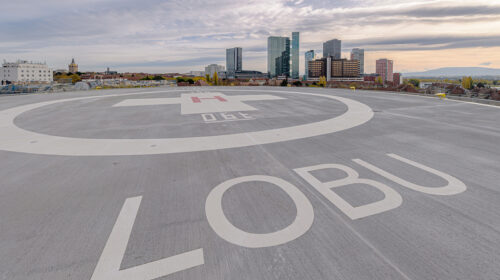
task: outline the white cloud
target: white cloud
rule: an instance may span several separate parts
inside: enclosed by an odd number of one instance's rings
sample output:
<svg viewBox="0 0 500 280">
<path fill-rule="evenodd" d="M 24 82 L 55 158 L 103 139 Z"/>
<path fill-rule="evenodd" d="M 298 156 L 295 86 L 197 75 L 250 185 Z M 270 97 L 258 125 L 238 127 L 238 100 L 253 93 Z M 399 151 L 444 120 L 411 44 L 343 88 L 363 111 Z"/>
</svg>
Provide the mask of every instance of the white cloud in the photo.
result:
<svg viewBox="0 0 500 280">
<path fill-rule="evenodd" d="M 131 71 L 139 69 L 154 72 L 187 71 L 191 69 L 202 69 L 208 58 L 217 63 L 224 63 L 225 48 L 239 46 L 244 48 L 244 68 L 266 71 L 266 38 L 270 35 L 289 35 L 293 31 L 301 31 L 302 50 L 321 48 L 321 42 L 333 38 L 341 38 L 345 46 L 354 45 L 373 49 L 375 53 L 390 49 L 398 58 L 407 49 L 412 51 L 422 46 L 419 42 L 384 45 L 376 44 L 377 40 L 383 41 L 389 38 L 428 37 L 449 37 L 451 41 L 443 43 L 443 47 L 457 48 L 458 44 L 453 44 L 453 37 L 468 35 L 483 36 L 500 36 L 499 1 L 394 0 L 338 0 L 334 1 L 306 0 L 253 0 L 244 2 L 225 0 L 208 1 L 196 0 L 145 0 L 141 1 L 125 0 L 67 0 L 63 2 L 54 0 L 9 1 L 3 8 L 12 12 L 0 18 L 0 52 L 8 60 L 20 58 L 34 60 L 45 60 L 55 67 L 64 67 L 73 56 L 84 70 L 99 70 L 109 66 Z M 409 65 L 400 65 L 406 69 L 420 70 Z M 480 47 L 482 42 L 478 41 L 474 45 L 469 47 Z M 500 61 L 492 61 L 492 65 L 500 66 Z M 482 61 L 489 59 L 486 52 Z M 369 70 L 371 61 L 366 63 Z"/>
</svg>

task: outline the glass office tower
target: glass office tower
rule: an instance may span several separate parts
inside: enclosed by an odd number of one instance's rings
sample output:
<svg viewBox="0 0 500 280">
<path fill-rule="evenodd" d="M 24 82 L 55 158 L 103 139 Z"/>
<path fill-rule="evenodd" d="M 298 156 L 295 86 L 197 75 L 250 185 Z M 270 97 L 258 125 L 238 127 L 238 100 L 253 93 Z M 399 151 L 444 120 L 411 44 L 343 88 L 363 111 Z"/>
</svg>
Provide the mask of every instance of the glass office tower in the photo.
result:
<svg viewBox="0 0 500 280">
<path fill-rule="evenodd" d="M 309 73 L 309 68 L 308 66 L 309 62 L 315 59 L 315 54 L 314 50 L 310 50 L 305 53 L 305 78 L 307 81 Z"/>
<path fill-rule="evenodd" d="M 360 61 L 360 74 L 364 74 L 364 49 L 354 48 L 351 52 L 351 60 L 356 60 Z"/>
<path fill-rule="evenodd" d="M 300 49 L 299 36 L 299 32 L 292 32 L 292 44 L 291 51 L 292 71 L 291 76 L 294 80 L 299 78 L 299 57 Z"/>
<path fill-rule="evenodd" d="M 268 38 L 268 58 L 267 69 L 269 74 L 271 78 L 278 76 L 290 76 L 290 37 L 280 37 L 272 36 Z"/>
<path fill-rule="evenodd" d="M 323 43 L 323 58 L 326 58 L 330 56 L 334 59 L 341 59 L 341 40 L 335 39 L 334 39 Z"/>
</svg>

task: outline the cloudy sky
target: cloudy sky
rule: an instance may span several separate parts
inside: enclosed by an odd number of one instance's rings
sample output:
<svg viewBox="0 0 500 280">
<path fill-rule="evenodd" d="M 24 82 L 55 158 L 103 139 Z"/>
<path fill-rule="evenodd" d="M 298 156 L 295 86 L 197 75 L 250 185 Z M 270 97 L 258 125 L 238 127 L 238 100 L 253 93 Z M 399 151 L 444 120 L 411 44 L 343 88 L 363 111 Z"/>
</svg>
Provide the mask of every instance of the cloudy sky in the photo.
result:
<svg viewBox="0 0 500 280">
<path fill-rule="evenodd" d="M 500 0 L 267 0 L 242 1 L 238 0 L 64 0 L 0 0 L 3 12 L 0 18 L 0 59 L 12 60 L 23 59 L 46 62 L 53 68 L 65 68 L 74 56 L 82 71 L 97 70 L 102 71 L 108 66 L 118 71 L 173 72 L 186 72 L 190 70 L 202 70 L 204 66 L 213 63 L 225 64 L 225 48 L 243 46 L 243 69 L 266 71 L 266 55 L 267 37 L 271 35 L 291 36 L 292 31 L 301 31 L 301 72 L 303 72 L 303 52 L 313 49 L 321 54 L 322 42 L 336 37 L 343 41 L 343 52 L 346 58 L 353 47 L 366 48 L 366 72 L 373 72 L 376 59 L 386 57 L 394 60 L 396 70 L 403 72 L 419 71 L 448 66 L 477 66 L 500 68 Z"/>
</svg>

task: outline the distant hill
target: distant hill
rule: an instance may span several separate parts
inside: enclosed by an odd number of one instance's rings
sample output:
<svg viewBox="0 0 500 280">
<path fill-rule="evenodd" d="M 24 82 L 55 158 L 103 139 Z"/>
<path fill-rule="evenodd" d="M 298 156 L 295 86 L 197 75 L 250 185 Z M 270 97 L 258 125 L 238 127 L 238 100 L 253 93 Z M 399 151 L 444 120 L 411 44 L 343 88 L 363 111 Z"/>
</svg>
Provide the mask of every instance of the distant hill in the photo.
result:
<svg viewBox="0 0 500 280">
<path fill-rule="evenodd" d="M 402 74 L 406 77 L 457 77 L 470 76 L 477 77 L 496 76 L 500 77 L 500 69 L 480 67 L 449 67 L 445 68 L 442 68 L 430 70 L 422 72 L 404 73 Z"/>
</svg>

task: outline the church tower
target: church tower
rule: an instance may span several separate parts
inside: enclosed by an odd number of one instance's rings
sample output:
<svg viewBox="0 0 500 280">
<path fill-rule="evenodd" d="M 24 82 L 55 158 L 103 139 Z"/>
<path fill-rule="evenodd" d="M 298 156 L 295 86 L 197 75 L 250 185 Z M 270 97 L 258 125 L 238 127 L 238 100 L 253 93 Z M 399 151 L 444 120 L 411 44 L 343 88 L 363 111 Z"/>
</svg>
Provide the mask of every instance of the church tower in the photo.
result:
<svg viewBox="0 0 500 280">
<path fill-rule="evenodd" d="M 67 72 L 71 73 L 75 73 L 78 72 L 78 66 L 75 62 L 74 58 L 73 57 L 71 64 L 69 64 L 68 69 L 69 67 L 69 71 Z"/>
</svg>

